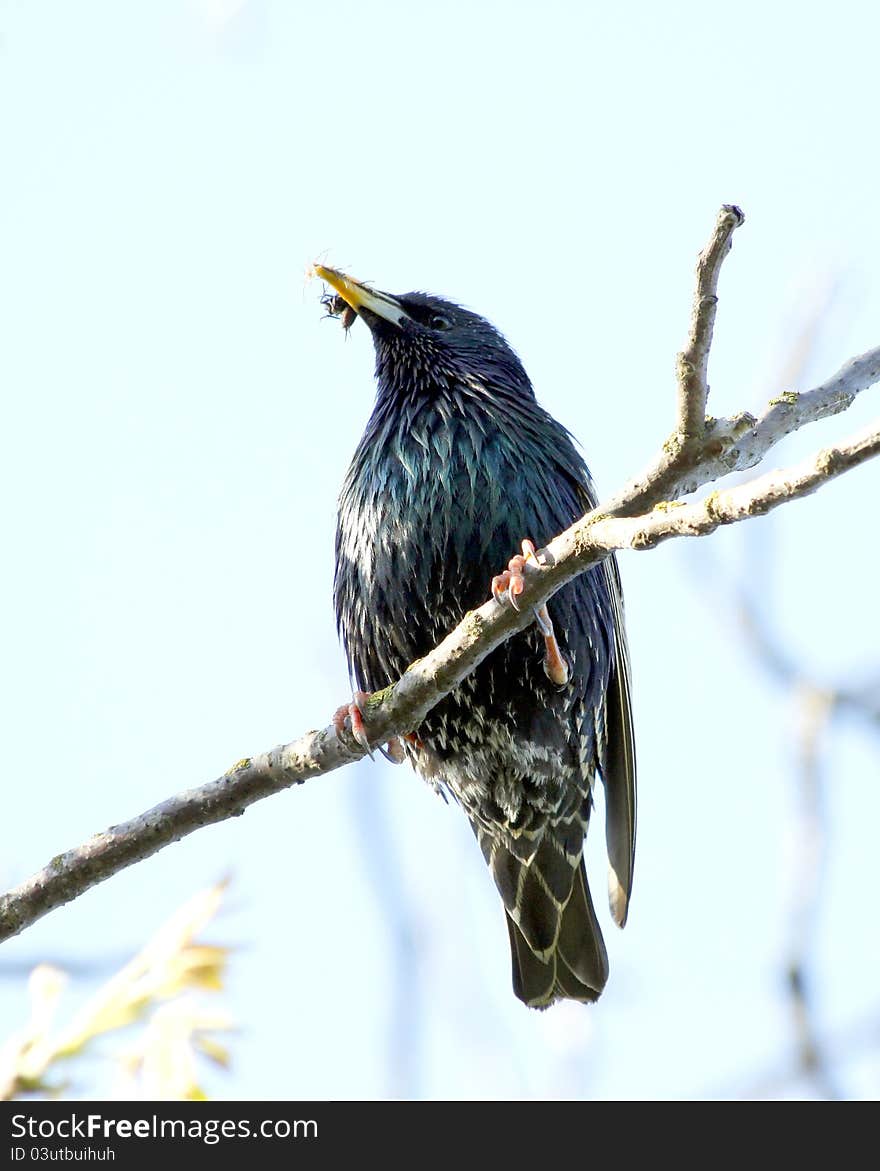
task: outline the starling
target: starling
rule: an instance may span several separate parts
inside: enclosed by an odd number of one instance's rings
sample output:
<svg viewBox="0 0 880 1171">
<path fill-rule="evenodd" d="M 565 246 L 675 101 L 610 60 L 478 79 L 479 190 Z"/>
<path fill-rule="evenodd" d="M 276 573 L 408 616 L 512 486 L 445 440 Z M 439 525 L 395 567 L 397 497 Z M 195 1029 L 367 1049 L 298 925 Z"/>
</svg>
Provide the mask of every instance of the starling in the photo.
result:
<svg viewBox="0 0 880 1171">
<path fill-rule="evenodd" d="M 539 548 L 598 502 L 588 469 L 569 432 L 540 406 L 520 360 L 495 327 L 456 303 L 419 292 L 391 296 L 318 264 L 313 271 L 337 292 L 323 300 L 348 328 L 358 315 L 371 330 L 378 396 L 339 495 L 334 598 L 337 622 L 355 687 L 370 693 L 391 683 L 486 599 L 493 577 L 521 545 L 525 552 L 493 579 L 513 604 L 533 540 Z M 614 921 L 626 923 L 634 865 L 636 794 L 628 653 L 617 563 L 611 557 L 563 587 L 536 621 L 492 652 L 458 688 L 436 705 L 402 747 L 418 772 L 465 810 L 505 906 L 516 997 L 534 1008 L 564 999 L 596 1001 L 609 976 L 607 954 L 586 878 L 583 849 L 598 774 L 605 785 L 609 899 Z M 357 698 L 351 708 L 352 730 L 364 735 Z"/>
</svg>

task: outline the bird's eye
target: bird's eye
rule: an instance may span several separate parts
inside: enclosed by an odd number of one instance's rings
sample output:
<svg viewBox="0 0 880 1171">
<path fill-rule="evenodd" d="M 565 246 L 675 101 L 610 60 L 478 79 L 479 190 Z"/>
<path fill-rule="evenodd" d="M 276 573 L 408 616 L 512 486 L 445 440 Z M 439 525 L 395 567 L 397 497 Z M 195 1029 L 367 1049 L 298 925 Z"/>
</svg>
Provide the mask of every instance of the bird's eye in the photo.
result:
<svg viewBox="0 0 880 1171">
<path fill-rule="evenodd" d="M 431 316 L 429 324 L 432 329 L 439 330 L 447 330 L 451 328 L 452 324 L 448 318 L 441 315 L 436 314 Z"/>
</svg>

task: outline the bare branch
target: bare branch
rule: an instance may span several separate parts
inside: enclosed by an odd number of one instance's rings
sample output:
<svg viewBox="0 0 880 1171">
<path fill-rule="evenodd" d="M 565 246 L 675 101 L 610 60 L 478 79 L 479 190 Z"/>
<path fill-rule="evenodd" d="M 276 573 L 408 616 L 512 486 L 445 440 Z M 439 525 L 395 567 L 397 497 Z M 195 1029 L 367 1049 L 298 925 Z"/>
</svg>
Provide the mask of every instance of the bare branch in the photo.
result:
<svg viewBox="0 0 880 1171">
<path fill-rule="evenodd" d="M 759 464 L 770 449 L 790 434 L 806 425 L 835 415 L 849 408 L 860 393 L 880 380 L 880 350 L 878 346 L 850 360 L 828 380 L 806 392 L 785 391 L 770 401 L 758 419 L 746 412 L 727 418 L 707 419 L 705 435 L 689 462 L 663 455 L 603 506 L 605 513 L 617 516 L 631 516 L 664 501 L 672 501 L 730 473 L 746 471 Z M 674 435 L 665 446 L 674 445 Z"/>
<path fill-rule="evenodd" d="M 678 411 L 678 434 L 684 443 L 696 438 L 701 438 L 705 429 L 705 414 L 709 390 L 708 379 L 708 363 L 717 305 L 717 285 L 722 263 L 731 249 L 733 232 L 745 221 L 742 211 L 735 206 L 725 205 L 720 210 L 713 235 L 707 247 L 699 256 L 697 267 L 697 282 L 688 341 L 685 350 L 677 356 L 677 374 L 679 388 Z"/>
<path fill-rule="evenodd" d="M 553 550 L 557 542 L 582 529 L 588 530 L 590 542 L 611 549 L 645 549 L 674 536 L 704 536 L 719 527 L 766 513 L 784 503 L 813 493 L 817 488 L 880 453 L 880 426 L 874 425 L 841 444 L 822 449 L 798 464 L 786 469 L 769 473 L 731 489 L 718 491 L 695 503 L 660 504 L 648 517 L 603 517 L 600 510 L 586 517 L 547 547 Z"/>
<path fill-rule="evenodd" d="M 430 654 L 412 664 L 398 682 L 368 698 L 365 715 L 370 741 L 375 744 L 417 728 L 431 708 L 460 683 L 489 654 L 506 639 L 532 622 L 533 612 L 567 582 L 618 549 L 648 549 L 671 537 L 701 536 L 815 491 L 819 486 L 880 452 L 880 429 L 874 429 L 819 452 L 796 467 L 772 473 L 694 503 L 671 505 L 669 501 L 733 470 L 753 466 L 774 443 L 800 425 L 844 409 L 862 389 L 880 379 L 880 348 L 848 363 L 833 379 L 803 396 L 783 395 L 757 422 L 746 413 L 729 420 L 694 422 L 705 411 L 707 363 L 715 312 L 715 292 L 720 266 L 742 214 L 725 206 L 701 261 L 694 313 L 679 391 L 679 427 L 647 474 L 553 540 L 539 554 L 540 566 L 528 566 L 519 612 L 492 599 L 471 613 Z M 365 752 L 347 733 L 339 736 L 332 726 L 238 763 L 228 773 L 207 785 L 176 795 L 138 817 L 100 833 L 82 845 L 53 859 L 48 866 L 0 899 L 0 940 L 10 937 L 104 879 L 203 826 L 240 814 L 253 802 L 359 759 Z"/>
<path fill-rule="evenodd" d="M 731 249 L 733 232 L 745 221 L 742 211 L 733 205 L 722 205 L 710 241 L 698 259 L 697 280 L 688 339 L 684 351 L 678 355 L 676 369 L 678 387 L 676 428 L 665 442 L 649 468 L 632 481 L 605 506 L 605 511 L 615 515 L 638 515 L 662 500 L 673 500 L 687 491 L 681 487 L 683 476 L 703 460 L 707 429 L 711 422 L 705 415 L 708 396 L 708 363 L 717 305 L 717 286 L 721 265 Z M 752 422 L 751 416 L 744 416 L 744 427 Z"/>
</svg>

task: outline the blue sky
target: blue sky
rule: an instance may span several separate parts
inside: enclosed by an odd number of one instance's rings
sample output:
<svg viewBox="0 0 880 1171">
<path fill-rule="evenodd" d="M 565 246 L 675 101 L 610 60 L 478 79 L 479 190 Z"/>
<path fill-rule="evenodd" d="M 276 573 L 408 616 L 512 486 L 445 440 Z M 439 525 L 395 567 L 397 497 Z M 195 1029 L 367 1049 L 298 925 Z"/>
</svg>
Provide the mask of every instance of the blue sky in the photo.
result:
<svg viewBox="0 0 880 1171">
<path fill-rule="evenodd" d="M 336 493 L 373 401 L 369 336 L 321 318 L 320 287 L 302 276 L 316 256 L 391 291 L 425 288 L 468 304 L 498 325 L 521 355 L 543 403 L 579 437 L 598 484 L 609 492 L 644 464 L 672 426 L 674 357 L 687 331 L 694 261 L 722 202 L 738 202 L 747 215 L 723 274 L 711 379 L 714 414 L 756 407 L 778 390 L 796 335 L 821 307 L 799 386 L 818 382 L 853 354 L 880 343 L 880 224 L 877 215 L 875 15 L 862 4 L 721 6 L 581 3 L 305 4 L 275 2 L 0 3 L 1 359 L 6 443 L 0 473 L 7 568 L 0 581 L 5 812 L 0 839 L 0 880 L 8 886 L 87 835 L 224 771 L 233 761 L 326 723 L 348 689 L 330 602 Z M 118 876 L 3 948 L 0 964 L 122 958 L 191 893 L 231 870 L 231 906 L 214 935 L 236 946 L 227 1003 L 241 1026 L 232 1073 L 209 1075 L 212 1092 L 223 1097 L 691 1097 L 746 1093 L 791 1056 L 781 970 L 795 789 L 792 703 L 759 672 L 735 617 L 734 590 L 745 578 L 803 668 L 832 683 L 877 676 L 875 467 L 866 467 L 770 518 L 709 539 L 622 557 L 634 671 L 641 791 L 636 889 L 626 932 L 605 923 L 613 975 L 599 1006 L 529 1014 L 512 996 L 501 907 L 464 819 L 405 769 L 366 762 L 273 799 Z M 813 945 L 819 1022 L 830 1035 L 858 1029 L 877 1009 L 877 742 L 851 721 L 826 745 L 829 845 Z M 769 460 L 772 467 L 852 431 L 878 413 L 872 390 L 851 413 L 793 438 Z M 847 1094 L 876 1094 L 876 1068 L 862 1055 L 841 1067 Z M 21 980 L 0 981 L 0 1034 L 25 1015 Z M 603 890 L 602 833 L 592 833 L 589 868 Z"/>
</svg>

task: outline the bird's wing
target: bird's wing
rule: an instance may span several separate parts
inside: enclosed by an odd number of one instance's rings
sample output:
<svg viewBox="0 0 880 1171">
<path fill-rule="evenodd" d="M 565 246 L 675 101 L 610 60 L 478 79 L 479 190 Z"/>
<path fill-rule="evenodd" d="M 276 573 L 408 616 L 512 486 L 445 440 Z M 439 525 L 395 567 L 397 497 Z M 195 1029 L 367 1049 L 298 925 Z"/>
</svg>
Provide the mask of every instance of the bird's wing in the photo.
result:
<svg viewBox="0 0 880 1171">
<path fill-rule="evenodd" d="M 611 554 L 601 565 L 610 602 L 614 633 L 614 650 L 603 712 L 598 714 L 598 762 L 604 785 L 606 818 L 606 843 L 609 860 L 609 905 L 614 920 L 622 928 L 626 922 L 633 880 L 636 828 L 636 764 L 631 695 L 631 669 L 624 622 L 623 592 L 616 558 Z M 582 513 L 597 507 L 598 497 L 586 466 L 581 465 L 581 472 L 576 488 Z"/>
<path fill-rule="evenodd" d="M 624 625 L 622 589 L 616 559 L 612 556 L 605 560 L 604 565 L 614 616 L 614 656 L 606 700 L 604 741 L 600 745 L 600 767 L 604 782 L 606 813 L 606 840 L 609 859 L 609 904 L 614 921 L 622 928 L 626 922 L 633 879 L 636 829 L 636 766 L 631 697 L 631 679 L 629 655 Z"/>
</svg>

